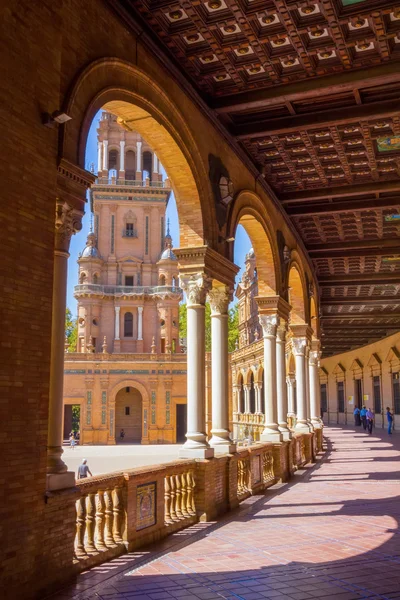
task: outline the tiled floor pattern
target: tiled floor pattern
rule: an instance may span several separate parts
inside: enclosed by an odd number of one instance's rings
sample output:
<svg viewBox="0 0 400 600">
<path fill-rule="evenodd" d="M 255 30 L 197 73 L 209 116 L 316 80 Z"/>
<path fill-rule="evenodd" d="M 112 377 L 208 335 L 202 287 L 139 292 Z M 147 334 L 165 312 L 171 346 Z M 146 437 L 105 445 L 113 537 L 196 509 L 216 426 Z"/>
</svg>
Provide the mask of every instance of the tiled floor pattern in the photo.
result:
<svg viewBox="0 0 400 600">
<path fill-rule="evenodd" d="M 362 598 L 381 599 L 400 598 L 400 539 L 398 527 L 400 512 L 400 440 L 381 431 L 369 436 L 358 430 L 338 426 L 325 428 L 327 452 L 315 465 L 298 472 L 289 484 L 274 486 L 265 495 L 250 498 L 238 509 L 216 523 L 200 524 L 170 537 L 153 549 L 124 556 L 80 575 L 76 583 L 55 596 L 52 600 L 256 600 L 260 599 L 283 600 L 349 600 Z"/>
</svg>

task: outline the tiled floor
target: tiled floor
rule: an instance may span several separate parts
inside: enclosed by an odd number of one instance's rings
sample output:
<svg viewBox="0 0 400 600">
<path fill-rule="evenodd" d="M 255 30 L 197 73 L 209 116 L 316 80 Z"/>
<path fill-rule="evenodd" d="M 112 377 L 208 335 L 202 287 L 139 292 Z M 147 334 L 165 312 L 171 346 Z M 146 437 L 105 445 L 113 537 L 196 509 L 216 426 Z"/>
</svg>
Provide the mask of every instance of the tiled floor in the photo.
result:
<svg viewBox="0 0 400 600">
<path fill-rule="evenodd" d="M 231 600 L 304 600 L 308 599 L 347 600 L 362 598 L 384 599 L 400 598 L 400 537 L 398 527 L 400 512 L 400 438 L 379 430 L 370 437 L 357 429 L 330 426 L 325 429 L 327 452 L 314 467 L 298 472 L 290 483 L 271 488 L 266 495 L 253 497 L 244 502 L 241 507 L 216 523 L 201 524 L 172 536 L 152 550 L 127 555 L 81 575 L 76 584 L 55 595 L 52 600 L 219 600 L 223 598 Z"/>
</svg>

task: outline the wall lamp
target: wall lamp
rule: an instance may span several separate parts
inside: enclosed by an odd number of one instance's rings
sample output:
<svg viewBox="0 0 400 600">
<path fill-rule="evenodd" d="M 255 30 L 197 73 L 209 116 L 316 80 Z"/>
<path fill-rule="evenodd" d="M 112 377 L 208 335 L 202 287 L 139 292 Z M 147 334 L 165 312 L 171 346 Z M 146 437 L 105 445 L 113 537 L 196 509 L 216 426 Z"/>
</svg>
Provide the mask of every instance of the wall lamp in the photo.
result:
<svg viewBox="0 0 400 600">
<path fill-rule="evenodd" d="M 52 113 L 42 113 L 42 122 L 45 126 L 50 127 L 54 127 L 56 123 L 59 124 L 63 124 L 67 122 L 73 118 L 63 112 L 57 110 Z"/>
<path fill-rule="evenodd" d="M 226 238 L 222 236 L 218 236 L 218 242 L 220 243 L 224 242 L 229 243 L 231 243 L 235 241 L 235 237 L 230 237 Z"/>
</svg>

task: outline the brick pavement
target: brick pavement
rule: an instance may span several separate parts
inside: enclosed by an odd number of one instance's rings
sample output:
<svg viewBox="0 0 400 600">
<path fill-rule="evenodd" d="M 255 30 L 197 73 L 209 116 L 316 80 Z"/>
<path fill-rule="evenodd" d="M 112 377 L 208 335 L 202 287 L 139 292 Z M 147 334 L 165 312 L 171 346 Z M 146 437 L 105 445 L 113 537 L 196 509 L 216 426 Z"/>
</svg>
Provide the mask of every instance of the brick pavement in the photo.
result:
<svg viewBox="0 0 400 600">
<path fill-rule="evenodd" d="M 262 599 L 281 600 L 349 600 L 361 598 L 386 599 L 400 598 L 400 540 L 397 521 L 400 514 L 400 438 L 377 430 L 371 437 L 349 427 L 325 427 L 327 451 L 314 467 L 308 467 L 298 472 L 290 483 L 274 486 L 263 496 L 255 496 L 243 502 L 239 509 L 227 515 L 217 523 L 202 523 L 176 534 L 149 550 L 129 554 L 80 575 L 76 583 L 52 598 L 58 600 L 254 600 Z"/>
</svg>

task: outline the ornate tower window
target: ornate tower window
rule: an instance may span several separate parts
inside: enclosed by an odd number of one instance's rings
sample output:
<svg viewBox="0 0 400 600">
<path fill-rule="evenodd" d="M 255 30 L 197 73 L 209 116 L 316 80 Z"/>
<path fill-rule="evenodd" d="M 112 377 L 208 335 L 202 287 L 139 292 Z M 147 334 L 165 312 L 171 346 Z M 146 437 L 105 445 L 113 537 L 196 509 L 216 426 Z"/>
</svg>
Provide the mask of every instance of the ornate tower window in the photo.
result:
<svg viewBox="0 0 400 600">
<path fill-rule="evenodd" d="M 127 337 L 133 337 L 133 315 L 131 312 L 127 312 L 124 316 L 124 336 Z"/>
<path fill-rule="evenodd" d="M 137 232 L 137 219 L 134 213 L 130 210 L 124 217 L 124 223 L 123 236 L 126 237 L 132 238 L 136 238 L 138 237 Z"/>
</svg>

